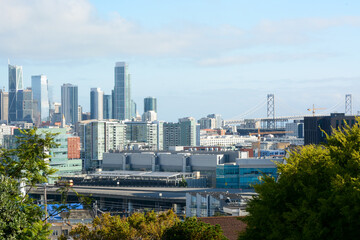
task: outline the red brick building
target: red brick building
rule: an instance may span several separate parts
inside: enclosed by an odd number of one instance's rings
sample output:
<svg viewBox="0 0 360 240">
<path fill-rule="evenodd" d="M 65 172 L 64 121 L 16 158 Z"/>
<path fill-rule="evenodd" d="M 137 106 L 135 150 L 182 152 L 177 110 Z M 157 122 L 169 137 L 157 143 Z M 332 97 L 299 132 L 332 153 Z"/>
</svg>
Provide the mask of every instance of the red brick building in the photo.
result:
<svg viewBox="0 0 360 240">
<path fill-rule="evenodd" d="M 68 137 L 68 159 L 80 159 L 80 137 L 76 136 L 70 136 L 72 137 Z"/>
</svg>

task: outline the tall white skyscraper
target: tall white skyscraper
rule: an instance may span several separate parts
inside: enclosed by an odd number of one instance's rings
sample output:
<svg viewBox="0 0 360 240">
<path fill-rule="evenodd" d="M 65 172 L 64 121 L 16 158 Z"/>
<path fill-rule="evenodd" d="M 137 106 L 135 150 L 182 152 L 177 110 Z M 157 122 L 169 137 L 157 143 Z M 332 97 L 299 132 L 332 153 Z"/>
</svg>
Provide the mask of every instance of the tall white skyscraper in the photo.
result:
<svg viewBox="0 0 360 240">
<path fill-rule="evenodd" d="M 4 91 L 0 90 L 0 120 L 7 121 L 8 121 L 8 109 L 9 93 Z"/>
<path fill-rule="evenodd" d="M 37 116 L 35 116 L 35 121 L 36 123 L 40 123 L 41 121 L 45 121 L 49 120 L 49 99 L 48 84 L 48 80 L 46 76 L 44 75 L 39 75 L 35 76 L 32 76 L 32 83 L 33 99 L 37 104 Z"/>
<path fill-rule="evenodd" d="M 74 85 L 70 84 L 63 84 L 61 88 L 61 112 L 65 119 L 66 124 L 76 124 L 78 121 L 78 87 Z"/>
<path fill-rule="evenodd" d="M 90 95 L 90 108 L 91 106 L 90 113 L 90 118 L 93 119 L 102 120 L 103 118 L 103 98 L 104 92 L 99 89 L 101 88 L 91 88 Z"/>
</svg>

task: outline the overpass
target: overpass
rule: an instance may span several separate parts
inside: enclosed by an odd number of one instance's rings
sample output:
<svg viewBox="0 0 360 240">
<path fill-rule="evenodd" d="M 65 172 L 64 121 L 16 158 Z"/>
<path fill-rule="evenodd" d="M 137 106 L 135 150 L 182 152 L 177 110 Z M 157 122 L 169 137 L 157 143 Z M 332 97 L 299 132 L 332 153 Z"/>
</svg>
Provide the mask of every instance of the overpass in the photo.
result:
<svg viewBox="0 0 360 240">
<path fill-rule="evenodd" d="M 94 186 L 74 186 L 72 191 L 68 191 L 68 202 L 74 203 L 75 202 L 79 202 L 76 196 L 76 192 L 82 195 L 90 197 L 97 203 L 97 207 L 101 210 L 107 211 L 111 210 L 125 212 L 132 212 L 138 210 L 150 209 L 151 210 L 158 211 L 170 209 L 174 209 L 176 213 L 181 214 L 185 210 L 186 204 L 186 192 L 201 192 L 205 191 L 214 192 L 221 192 L 225 191 L 234 192 L 239 192 L 239 190 L 202 188 L 179 188 L 161 187 L 157 188 L 153 187 L 116 187 Z M 49 185 L 46 187 L 47 195 L 47 199 L 51 200 L 60 201 L 61 199 L 61 194 L 58 190 L 60 188 L 53 185 Z M 29 190 L 30 196 L 39 200 L 44 198 L 44 187 L 37 187 L 39 188 Z"/>
</svg>

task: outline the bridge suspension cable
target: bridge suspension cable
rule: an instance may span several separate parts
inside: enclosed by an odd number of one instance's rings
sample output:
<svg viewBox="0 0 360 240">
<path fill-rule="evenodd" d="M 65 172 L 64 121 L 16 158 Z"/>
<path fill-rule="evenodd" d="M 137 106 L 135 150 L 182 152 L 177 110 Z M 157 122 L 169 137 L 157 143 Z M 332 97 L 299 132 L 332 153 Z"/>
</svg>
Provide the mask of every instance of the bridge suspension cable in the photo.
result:
<svg viewBox="0 0 360 240">
<path fill-rule="evenodd" d="M 328 113 L 335 112 L 333 111 L 338 109 L 338 108 L 343 102 L 341 99 L 339 102 L 334 105 L 330 108 L 329 108 L 319 114 L 321 115 L 330 114 Z"/>
<path fill-rule="evenodd" d="M 242 119 L 247 116 L 251 114 L 256 112 L 264 106 L 265 106 L 267 102 L 263 100 L 263 101 L 260 102 L 253 107 L 248 110 L 244 113 L 231 118 L 233 120 L 234 118 L 234 120 L 238 119 Z"/>
</svg>

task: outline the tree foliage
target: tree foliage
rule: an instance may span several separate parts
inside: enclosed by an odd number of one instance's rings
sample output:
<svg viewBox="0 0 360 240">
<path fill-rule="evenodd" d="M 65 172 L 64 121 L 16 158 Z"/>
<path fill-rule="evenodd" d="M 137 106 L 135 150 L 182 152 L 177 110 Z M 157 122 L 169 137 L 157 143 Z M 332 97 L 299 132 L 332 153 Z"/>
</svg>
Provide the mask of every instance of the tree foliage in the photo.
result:
<svg viewBox="0 0 360 240">
<path fill-rule="evenodd" d="M 48 177 L 57 171 L 50 167 L 48 161 L 45 160 L 51 157 L 46 151 L 59 145 L 54 142 L 54 134 L 46 133 L 43 135 L 36 134 L 36 129 L 30 129 L 28 130 L 20 130 L 21 135 L 17 137 L 16 148 L 12 149 L 0 149 L 0 171 L 1 175 L 14 179 L 20 179 L 26 183 L 27 185 L 34 186 L 38 184 L 47 182 Z"/>
<path fill-rule="evenodd" d="M 263 183 L 255 186 L 255 190 L 259 194 L 248 205 L 249 216 L 244 219 L 247 224 L 247 230 L 239 235 L 239 239 L 358 239 L 360 235 L 360 135 L 359 118 L 352 128 L 347 125 L 342 129 L 333 130 L 333 134 L 327 137 L 327 144 L 317 146 L 311 145 L 299 148 L 291 152 L 286 164 L 278 164 L 279 178 L 276 182 L 274 178 L 264 176 Z"/>
<path fill-rule="evenodd" d="M 54 169 L 50 168 L 46 159 L 50 157 L 45 150 L 58 146 L 54 142 L 54 136 L 48 133 L 42 136 L 36 134 L 36 129 L 23 130 L 17 140 L 17 147 L 14 149 L 0 149 L 0 156 L 0 239 L 46 239 L 51 232 L 49 229 L 50 225 L 44 222 L 44 211 L 29 198 L 28 194 L 22 195 L 19 189 L 20 181 L 29 186 L 33 187 L 37 184 L 45 183 L 50 175 L 54 173 Z"/>
<path fill-rule="evenodd" d="M 213 226 L 213 225 L 199 221 L 196 217 L 186 218 L 184 222 L 178 222 L 173 226 L 166 231 L 163 237 L 164 240 L 206 240 L 210 239 L 217 240 L 223 240 L 227 239 L 223 234 L 222 228 L 218 225 Z"/>
<path fill-rule="evenodd" d="M 150 240 L 171 239 L 180 239 L 184 240 L 189 239 L 195 239 L 199 240 L 204 239 L 225 239 L 222 234 L 222 229 L 218 226 L 214 226 L 196 220 L 196 218 L 187 218 L 183 223 L 171 209 L 169 211 L 157 214 L 152 211 L 145 214 L 143 213 L 135 213 L 127 218 L 122 218 L 119 216 L 111 216 L 108 213 L 95 218 L 91 226 L 80 225 L 71 231 L 70 235 L 76 240 L 94 240 L 107 239 L 111 240 L 120 239 L 146 239 Z"/>
<path fill-rule="evenodd" d="M 76 240 L 84 239 L 88 240 L 107 239 L 111 240 L 114 239 L 161 239 L 165 230 L 179 221 L 178 216 L 171 210 L 160 214 L 157 214 L 152 211 L 145 214 L 143 213 L 135 213 L 126 219 L 119 216 L 112 216 L 108 213 L 107 213 L 95 218 L 91 226 L 80 225 L 71 231 L 70 235 Z"/>
</svg>

